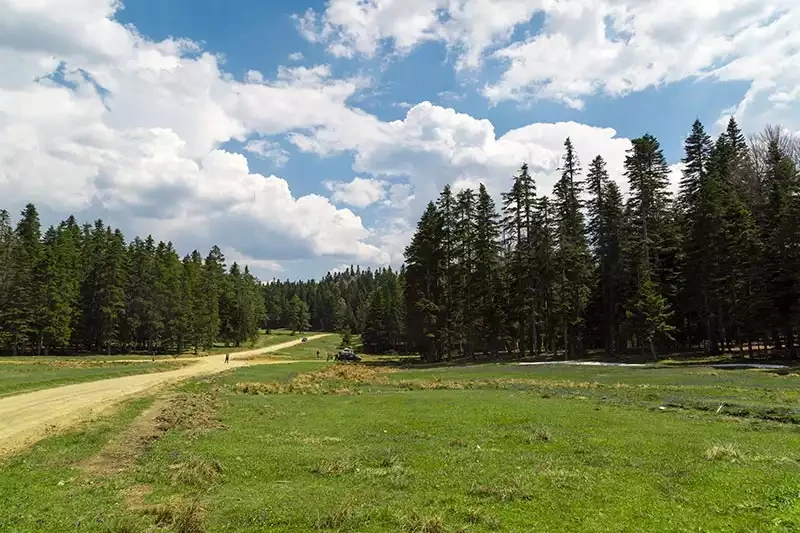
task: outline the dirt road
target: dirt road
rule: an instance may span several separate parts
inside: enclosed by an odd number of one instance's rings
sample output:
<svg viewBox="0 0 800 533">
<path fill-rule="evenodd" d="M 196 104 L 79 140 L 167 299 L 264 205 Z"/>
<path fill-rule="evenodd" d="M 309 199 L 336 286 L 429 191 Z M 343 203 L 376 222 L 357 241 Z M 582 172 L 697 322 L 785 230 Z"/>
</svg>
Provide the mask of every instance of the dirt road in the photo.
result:
<svg viewBox="0 0 800 533">
<path fill-rule="evenodd" d="M 64 386 L 16 395 L 0 399 L 0 456 L 12 452 L 117 405 L 123 401 L 161 386 L 189 378 L 217 373 L 233 368 L 250 364 L 262 364 L 279 363 L 283 361 L 245 361 L 240 359 L 273 352 L 293 346 L 303 341 L 296 340 L 254 350 L 232 353 L 230 364 L 224 364 L 224 354 L 198 358 L 195 363 L 177 370 L 116 378 Z M 309 340 L 326 336 L 325 335 L 309 336 Z"/>
</svg>

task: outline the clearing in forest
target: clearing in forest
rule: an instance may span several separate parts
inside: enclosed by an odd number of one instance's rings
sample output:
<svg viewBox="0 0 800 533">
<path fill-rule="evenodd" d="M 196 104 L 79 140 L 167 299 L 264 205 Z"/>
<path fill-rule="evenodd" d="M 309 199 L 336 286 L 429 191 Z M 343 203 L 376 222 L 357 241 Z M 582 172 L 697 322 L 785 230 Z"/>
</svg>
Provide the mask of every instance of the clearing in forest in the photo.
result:
<svg viewBox="0 0 800 533">
<path fill-rule="evenodd" d="M 80 523 L 81 531 L 264 531 L 287 532 L 330 531 L 388 532 L 503 531 L 797 531 L 800 526 L 800 376 L 791 371 L 717 370 L 701 367 L 642 368 L 492 365 L 418 369 L 306 362 L 244 367 L 182 385 L 175 395 L 148 409 L 148 402 L 137 400 L 116 415 L 73 434 L 51 438 L 0 465 L 0 522 L 12 530 L 66 531 Z"/>
</svg>

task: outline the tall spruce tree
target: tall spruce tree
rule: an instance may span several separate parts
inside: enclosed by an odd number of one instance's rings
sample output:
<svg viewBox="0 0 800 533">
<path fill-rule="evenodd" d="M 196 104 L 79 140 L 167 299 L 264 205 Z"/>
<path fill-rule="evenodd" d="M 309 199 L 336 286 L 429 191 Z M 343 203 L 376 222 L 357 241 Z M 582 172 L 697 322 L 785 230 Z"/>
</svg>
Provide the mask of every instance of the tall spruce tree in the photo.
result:
<svg viewBox="0 0 800 533">
<path fill-rule="evenodd" d="M 511 348 L 522 357 L 529 351 L 535 352 L 539 344 L 539 332 L 537 326 L 539 305 L 537 300 L 536 281 L 536 270 L 537 250 L 540 235 L 536 228 L 541 227 L 541 221 L 537 219 L 537 201 L 535 183 L 527 165 L 523 164 L 519 172 L 515 177 L 510 191 L 502 195 L 504 215 L 502 220 L 505 260 L 507 267 L 508 304 L 505 313 L 509 329 L 514 332 Z"/>
<path fill-rule="evenodd" d="M 647 346 L 654 353 L 656 340 L 660 337 L 668 337 L 673 327 L 666 322 L 666 318 L 672 316 L 670 307 L 664 293 L 664 275 L 667 271 L 664 258 L 671 231 L 671 218 L 668 212 L 670 201 L 668 194 L 668 181 L 669 169 L 657 138 L 647 134 L 632 141 L 632 148 L 628 150 L 625 161 L 625 174 L 629 182 L 630 194 L 627 210 L 630 216 L 631 233 L 628 239 L 627 252 L 630 256 L 628 263 L 635 274 L 634 286 L 626 306 L 626 313 L 643 353 Z"/>
<path fill-rule="evenodd" d="M 600 156 L 596 156 L 591 162 L 587 176 L 587 182 L 590 199 L 588 204 L 589 222 L 587 228 L 591 245 L 594 251 L 596 268 L 594 290 L 595 313 L 597 325 L 599 329 L 598 338 L 602 339 L 602 345 L 607 353 L 614 354 L 619 333 L 621 277 L 621 240 L 623 208 L 621 194 L 616 183 L 610 180 L 606 167 L 606 161 Z"/>
<path fill-rule="evenodd" d="M 683 311 L 686 319 L 683 326 L 692 330 L 702 326 L 704 335 L 695 331 L 695 335 L 708 340 L 712 354 L 719 354 L 719 303 L 716 297 L 715 283 L 718 278 L 718 246 L 723 225 L 723 186 L 720 172 L 708 173 L 712 151 L 712 142 L 698 119 L 693 124 L 692 132 L 684 142 L 683 173 L 680 191 L 680 200 L 684 240 L 682 286 Z"/>
<path fill-rule="evenodd" d="M 763 180 L 767 195 L 763 233 L 765 242 L 771 252 L 766 255 L 766 267 L 767 289 L 774 313 L 772 322 L 775 327 L 774 339 L 780 339 L 791 355 L 796 356 L 794 329 L 797 318 L 800 295 L 800 195 L 800 176 L 794 161 L 789 157 L 781 146 L 778 139 L 774 137 L 768 145 L 765 173 Z"/>
<path fill-rule="evenodd" d="M 457 215 L 456 200 L 449 185 L 446 185 L 441 192 L 436 205 L 440 224 L 441 254 L 441 275 L 437 281 L 440 287 L 441 299 L 437 323 L 439 330 L 438 337 L 441 342 L 441 348 L 445 357 L 449 357 L 458 341 L 456 333 L 457 310 L 455 306 L 458 295 L 458 278 L 455 260 L 456 248 L 456 235 Z"/>
<path fill-rule="evenodd" d="M 442 221 L 435 205 L 431 201 L 421 217 L 411 241 L 405 251 L 406 269 L 406 280 L 405 305 L 409 348 L 420 352 L 427 361 L 440 361 L 444 351 L 443 341 L 441 337 L 442 330 L 439 326 L 443 296 L 441 278 L 445 275 L 444 268 L 445 262 L 441 236 L 442 232 Z"/>
<path fill-rule="evenodd" d="M 563 158 L 561 179 L 554 186 L 554 204 L 557 220 L 557 268 L 559 272 L 558 287 L 559 321 L 563 327 L 564 356 L 575 357 L 583 354 L 583 345 L 584 315 L 590 291 L 590 280 L 592 265 L 587 241 L 581 202 L 582 185 L 580 164 L 570 139 L 565 140 L 565 154 Z"/>
<path fill-rule="evenodd" d="M 460 353 L 473 356 L 475 352 L 475 331 L 477 316 L 476 312 L 475 289 L 473 281 L 476 265 L 475 249 L 476 229 L 476 207 L 474 190 L 466 189 L 459 192 L 456 198 L 454 253 L 454 292 L 452 300 L 453 314 L 453 325 L 457 332 L 455 337 L 460 347 Z"/>
<path fill-rule="evenodd" d="M 482 183 L 479 189 L 475 213 L 474 260 L 474 271 L 470 280 L 472 291 L 475 321 L 474 330 L 478 350 L 495 354 L 501 349 L 504 329 L 503 318 L 503 308 L 504 296 L 500 254 L 501 250 L 499 221 L 494 202 Z"/>
<path fill-rule="evenodd" d="M 12 299 L 12 292 L 17 281 L 15 272 L 16 238 L 8 211 L 0 209 L 0 350 L 13 344 L 14 332 L 12 325 L 13 308 Z"/>
<path fill-rule="evenodd" d="M 41 229 L 38 212 L 33 204 L 27 204 L 15 229 L 15 246 L 11 269 L 13 279 L 9 293 L 9 311 L 7 315 L 8 327 L 11 333 L 12 352 L 16 353 L 30 346 L 40 347 L 39 336 L 36 325 L 37 318 L 42 310 L 43 280 L 37 273 L 37 269 L 42 259 Z"/>
</svg>

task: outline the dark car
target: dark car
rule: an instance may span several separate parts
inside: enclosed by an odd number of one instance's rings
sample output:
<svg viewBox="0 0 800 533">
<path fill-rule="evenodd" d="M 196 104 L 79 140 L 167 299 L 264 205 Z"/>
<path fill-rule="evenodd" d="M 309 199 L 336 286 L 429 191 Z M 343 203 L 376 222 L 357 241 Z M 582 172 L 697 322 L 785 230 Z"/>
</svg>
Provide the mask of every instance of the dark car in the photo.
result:
<svg viewBox="0 0 800 533">
<path fill-rule="evenodd" d="M 309 339 L 305 337 L 304 336 L 301 340 L 302 343 L 306 343 L 308 340 Z"/>
<path fill-rule="evenodd" d="M 349 348 L 341 349 L 337 354 L 336 359 L 338 361 L 347 361 L 358 362 L 362 359 L 356 355 L 353 350 Z"/>
</svg>

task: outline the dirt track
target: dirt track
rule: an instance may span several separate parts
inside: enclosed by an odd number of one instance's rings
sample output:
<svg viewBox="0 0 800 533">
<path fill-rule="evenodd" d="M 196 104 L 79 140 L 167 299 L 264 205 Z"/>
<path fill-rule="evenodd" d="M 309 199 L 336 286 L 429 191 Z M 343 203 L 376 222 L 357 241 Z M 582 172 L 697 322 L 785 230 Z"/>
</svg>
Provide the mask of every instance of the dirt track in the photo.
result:
<svg viewBox="0 0 800 533">
<path fill-rule="evenodd" d="M 0 399 L 0 455 L 15 451 L 117 405 L 123 401 L 161 386 L 188 378 L 218 373 L 228 369 L 255 363 L 260 364 L 280 363 L 284 361 L 245 361 L 237 359 L 273 352 L 299 344 L 301 339 L 254 350 L 232 353 L 230 364 L 224 364 L 224 355 L 215 355 L 196 359 L 195 363 L 178 370 L 122 377 L 64 386 L 16 395 Z M 309 340 L 325 336 L 326 335 L 310 336 Z"/>
</svg>

